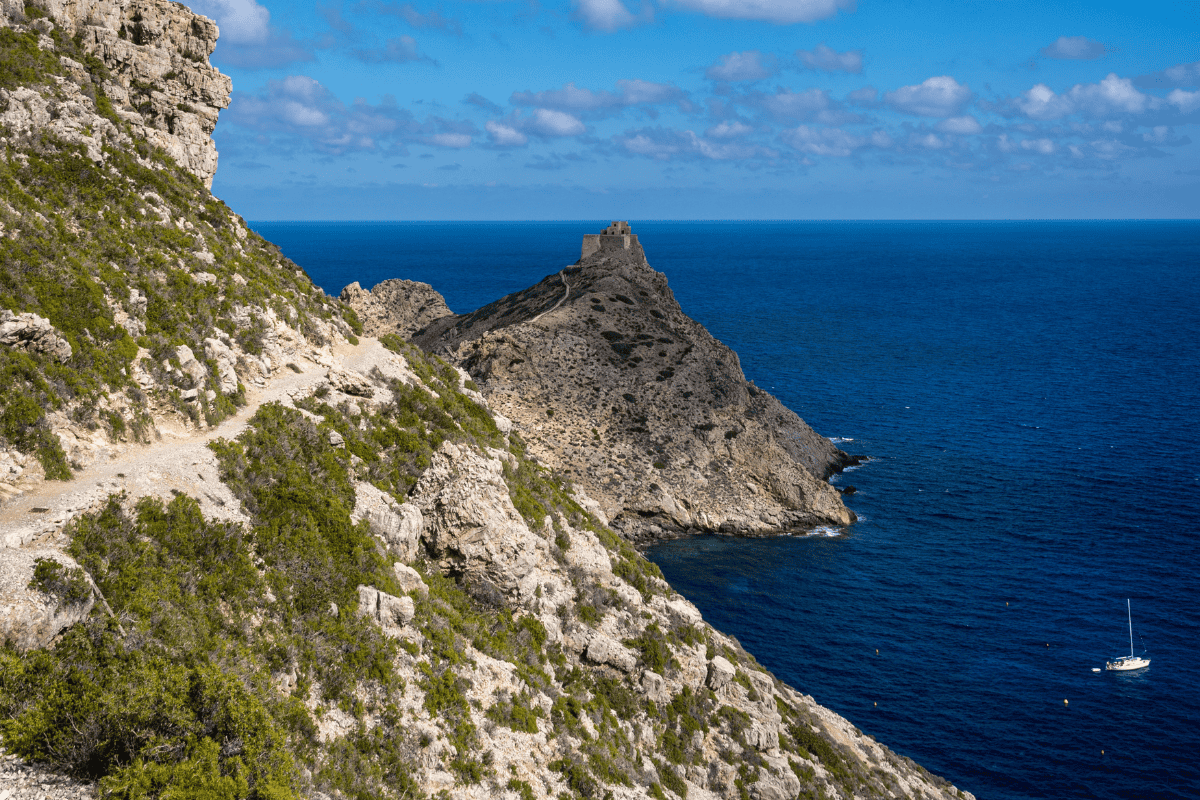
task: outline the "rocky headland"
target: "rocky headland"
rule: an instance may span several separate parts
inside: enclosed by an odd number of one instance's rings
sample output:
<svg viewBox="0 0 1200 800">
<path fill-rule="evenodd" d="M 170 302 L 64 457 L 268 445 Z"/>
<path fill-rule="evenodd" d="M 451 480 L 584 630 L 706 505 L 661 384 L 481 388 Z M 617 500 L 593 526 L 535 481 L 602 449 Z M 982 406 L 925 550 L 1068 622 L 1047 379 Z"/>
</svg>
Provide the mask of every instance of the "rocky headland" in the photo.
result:
<svg viewBox="0 0 1200 800">
<path fill-rule="evenodd" d="M 773 676 L 675 590 L 605 519 L 664 527 L 751 530 L 851 520 L 823 478 L 844 456 L 743 378 L 735 357 L 678 310 L 661 275 L 606 239 L 574 267 L 475 315 L 453 317 L 430 288 L 407 283 L 347 292 L 348 304 L 327 295 L 207 190 L 217 157 L 208 136 L 230 84 L 206 62 L 218 30 L 179 4 L 140 1 L 4 3 L 0 21 L 0 499 L 0 749 L 0 798 L 314 798 L 634 799 L 970 798 Z M 571 370 L 595 375 L 599 390 L 567 381 Z M 666 399 L 620 386 L 651 382 Z M 663 437 L 688 426 L 695 432 L 674 443 Z M 582 450 L 609 435 L 613 447 Z"/>
<path fill-rule="evenodd" d="M 538 459 L 586 489 L 610 524 L 637 540 L 690 532 L 763 534 L 851 524 L 854 516 L 825 479 L 853 460 L 768 393 L 745 379 L 737 355 L 682 311 L 663 274 L 655 271 L 626 223 L 615 223 L 606 234 L 584 236 L 583 256 L 572 266 L 471 313 L 455 316 L 429 285 L 397 280 L 383 282 L 367 293 L 354 283 L 340 297 L 354 307 L 369 331 L 399 333 L 467 371 L 496 411 L 511 419 Z"/>
</svg>

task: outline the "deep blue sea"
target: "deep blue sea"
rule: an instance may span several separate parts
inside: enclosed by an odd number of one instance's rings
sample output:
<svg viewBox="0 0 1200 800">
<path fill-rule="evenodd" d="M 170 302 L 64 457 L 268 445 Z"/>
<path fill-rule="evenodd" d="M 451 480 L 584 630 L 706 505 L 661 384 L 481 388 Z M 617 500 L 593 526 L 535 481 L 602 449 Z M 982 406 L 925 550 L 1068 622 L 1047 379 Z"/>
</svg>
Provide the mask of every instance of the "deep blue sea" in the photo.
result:
<svg viewBox="0 0 1200 800">
<path fill-rule="evenodd" d="M 846 502 L 861 518 L 840 536 L 761 539 L 693 538 L 655 547 L 650 554 L 676 588 L 695 602 L 713 625 L 733 634 L 773 672 L 896 750 L 982 798 L 1198 798 L 1200 787 L 1200 222 L 669 223 L 632 221 L 652 266 L 665 273 L 683 309 L 739 353 L 745 373 L 850 452 L 872 460 L 835 481 L 858 489 Z M 332 294 L 354 279 L 366 286 L 397 276 L 432 283 L 456 312 L 467 312 L 556 271 L 578 258 L 581 234 L 600 230 L 608 220 L 577 223 L 259 223 L 254 225 Z M 1153 661 L 1134 675 L 1091 671 L 1128 649 L 1126 598 L 1132 603 L 1134 647 Z"/>
</svg>

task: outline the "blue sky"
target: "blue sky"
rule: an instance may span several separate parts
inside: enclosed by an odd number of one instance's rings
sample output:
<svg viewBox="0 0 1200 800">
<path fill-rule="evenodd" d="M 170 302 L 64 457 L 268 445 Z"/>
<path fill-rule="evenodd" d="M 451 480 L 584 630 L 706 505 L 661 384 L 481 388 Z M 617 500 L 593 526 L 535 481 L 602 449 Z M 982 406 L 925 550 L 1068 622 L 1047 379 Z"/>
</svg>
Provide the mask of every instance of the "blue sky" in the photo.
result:
<svg viewBox="0 0 1200 800">
<path fill-rule="evenodd" d="M 190 7 L 217 20 L 222 34 L 211 61 L 234 80 L 234 95 L 214 134 L 221 156 L 213 191 L 248 219 L 787 219 L 1196 218 L 1200 210 L 1200 3 L 1037 3 L 1018 0 L 895 2 L 836 0 L 334 0 L 314 4 L 269 0 L 193 0 Z"/>
</svg>

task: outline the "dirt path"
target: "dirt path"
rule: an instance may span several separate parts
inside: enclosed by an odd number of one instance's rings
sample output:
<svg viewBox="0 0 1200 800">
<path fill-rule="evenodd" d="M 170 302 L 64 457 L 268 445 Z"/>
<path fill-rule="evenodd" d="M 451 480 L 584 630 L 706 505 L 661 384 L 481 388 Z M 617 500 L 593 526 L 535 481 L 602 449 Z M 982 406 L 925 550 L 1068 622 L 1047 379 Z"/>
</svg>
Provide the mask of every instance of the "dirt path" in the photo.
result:
<svg viewBox="0 0 1200 800">
<path fill-rule="evenodd" d="M 542 317 L 558 309 L 569 297 L 571 288 L 565 279 L 565 269 L 560 271 L 559 276 L 566 290 L 563 296 L 552 308 L 538 314 L 529 321 L 531 323 L 537 322 Z"/>
<path fill-rule="evenodd" d="M 218 438 L 233 439 L 245 429 L 249 420 L 263 403 L 287 401 L 300 390 L 314 386 L 325 378 L 330 368 L 305 358 L 294 359 L 303 372 L 281 369 L 264 387 L 247 389 L 247 405 L 215 428 L 201 430 L 161 427 L 161 439 L 149 445 L 133 445 L 108 460 L 95 462 L 68 482 L 46 481 L 0 506 L 0 546 L 61 546 L 61 528 L 73 516 L 96 506 L 112 493 L 124 491 L 134 498 L 153 495 L 169 500 L 175 492 L 184 492 L 198 499 L 207 517 L 245 522 L 240 504 L 218 477 L 216 457 L 207 445 Z M 364 337 L 356 347 L 345 343 L 332 349 L 332 364 L 354 372 L 364 373 L 392 356 L 375 338 Z"/>
</svg>

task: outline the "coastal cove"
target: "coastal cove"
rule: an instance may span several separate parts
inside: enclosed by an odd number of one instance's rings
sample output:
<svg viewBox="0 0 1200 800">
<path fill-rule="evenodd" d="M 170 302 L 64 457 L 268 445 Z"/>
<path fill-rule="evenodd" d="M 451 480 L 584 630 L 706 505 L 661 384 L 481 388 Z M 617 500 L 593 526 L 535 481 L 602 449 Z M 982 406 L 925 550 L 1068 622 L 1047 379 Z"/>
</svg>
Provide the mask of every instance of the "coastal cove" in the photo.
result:
<svg viewBox="0 0 1200 800">
<path fill-rule="evenodd" d="M 1200 367 L 1200 224 L 1169 222 L 851 223 L 634 223 L 652 267 L 665 273 L 683 309 L 739 354 L 746 376 L 775 395 L 824 435 L 848 438 L 838 446 L 873 460 L 836 480 L 858 489 L 845 500 L 860 519 L 840 537 L 765 539 L 696 538 L 667 543 L 649 552 L 671 582 L 717 627 L 737 636 L 774 673 L 902 753 L 982 797 L 1191 797 L 1199 791 L 1200 707 L 1197 702 L 1200 592 L 1191 571 L 1200 558 L 1194 534 L 1200 521 L 1200 438 L 1195 425 Z M 534 283 L 575 260 L 579 233 L 603 227 L 592 223 L 251 223 L 332 295 L 354 279 L 366 287 L 390 277 L 429 282 L 461 314 Z M 1125 597 L 1132 598 L 1137 649 L 1142 638 L 1155 661 L 1144 674 L 1117 676 L 1090 672 L 1123 647 Z"/>
</svg>

